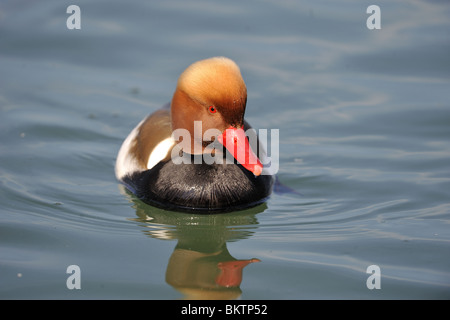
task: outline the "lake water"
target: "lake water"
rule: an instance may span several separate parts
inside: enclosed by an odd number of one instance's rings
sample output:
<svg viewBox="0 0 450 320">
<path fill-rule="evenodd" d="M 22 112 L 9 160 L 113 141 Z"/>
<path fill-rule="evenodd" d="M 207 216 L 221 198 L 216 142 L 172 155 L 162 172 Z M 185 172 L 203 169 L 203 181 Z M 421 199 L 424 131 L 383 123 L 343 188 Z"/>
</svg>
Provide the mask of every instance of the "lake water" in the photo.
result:
<svg viewBox="0 0 450 320">
<path fill-rule="evenodd" d="M 0 3 L 0 299 L 181 299 L 185 298 L 266 299 L 450 299 L 450 71 L 450 6 L 447 1 L 191 1 L 43 1 L 5 0 Z M 193 61 L 218 55 L 229 56 L 239 64 L 248 89 L 247 120 L 257 129 L 280 129 L 279 181 L 296 192 L 275 192 L 265 205 L 244 211 L 211 216 L 169 212 L 149 207 L 126 192 L 114 178 L 114 163 L 121 142 L 141 119 L 170 100 L 179 74 Z M 259 259 L 234 274 L 240 286 L 217 286 L 220 262 Z M 66 8 L 73 3 L 81 8 L 81 29 L 68 29 Z M 381 8 L 381 29 L 368 29 L 366 8 L 374 3 Z M 81 289 L 69 289 L 66 282 L 81 284 Z M 66 271 L 70 265 L 77 265 L 81 273 Z M 378 271 L 366 273 L 369 266 L 378 266 Z"/>
</svg>

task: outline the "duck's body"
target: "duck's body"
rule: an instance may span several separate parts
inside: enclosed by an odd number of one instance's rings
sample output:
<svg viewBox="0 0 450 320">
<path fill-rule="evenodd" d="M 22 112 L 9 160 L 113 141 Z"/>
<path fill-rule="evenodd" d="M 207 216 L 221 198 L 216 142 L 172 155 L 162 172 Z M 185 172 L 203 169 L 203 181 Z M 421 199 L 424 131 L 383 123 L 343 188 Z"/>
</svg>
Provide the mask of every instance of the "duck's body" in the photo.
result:
<svg viewBox="0 0 450 320">
<path fill-rule="evenodd" d="M 158 207 L 174 210 L 220 212 L 233 211 L 250 207 L 262 203 L 270 194 L 272 181 L 270 176 L 262 176 L 256 177 L 240 165 L 232 164 L 183 164 L 177 165 L 170 161 L 161 162 L 151 169 L 129 175 L 123 179 L 124 184 L 143 201 Z"/>
<path fill-rule="evenodd" d="M 246 101 L 246 89 L 238 68 L 230 59 L 220 57 L 200 61 L 190 66 L 180 77 L 171 104 L 155 112 L 139 123 L 123 143 L 118 155 L 116 165 L 116 176 L 131 191 L 144 201 L 159 207 L 175 210 L 190 210 L 211 212 L 236 210 L 254 206 L 265 201 L 272 191 L 273 176 L 262 173 L 263 167 L 260 160 L 264 153 L 262 149 L 250 146 L 244 134 L 250 127 L 244 120 Z M 177 149 L 181 145 L 174 135 L 176 129 L 190 133 L 191 140 L 186 139 L 182 152 Z M 204 137 L 208 136 L 208 129 L 214 129 L 217 134 L 204 141 Z M 216 161 L 205 160 L 205 154 L 214 156 Z M 195 135 L 200 130 L 200 139 Z M 174 155 L 178 156 L 178 162 L 174 160 Z M 244 152 L 247 158 L 241 158 Z M 201 128 L 195 127 L 200 122 Z M 211 145 L 215 149 L 211 153 Z M 234 160 L 231 164 L 229 158 Z"/>
</svg>

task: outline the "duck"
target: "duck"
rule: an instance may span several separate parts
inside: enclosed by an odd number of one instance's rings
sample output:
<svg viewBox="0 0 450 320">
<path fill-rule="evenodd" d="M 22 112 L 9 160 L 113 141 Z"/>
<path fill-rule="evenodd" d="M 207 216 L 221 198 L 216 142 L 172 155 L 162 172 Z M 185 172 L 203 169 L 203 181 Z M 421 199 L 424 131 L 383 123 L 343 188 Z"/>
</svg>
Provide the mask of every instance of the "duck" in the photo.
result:
<svg viewBox="0 0 450 320">
<path fill-rule="evenodd" d="M 266 202 L 272 191 L 274 176 L 264 169 L 266 151 L 255 133 L 257 139 L 250 139 L 249 132 L 256 132 L 244 118 L 247 102 L 247 89 L 238 65 L 231 58 L 221 57 L 213 57 L 192 63 L 179 76 L 171 101 L 141 120 L 122 143 L 116 159 L 115 175 L 125 188 L 145 203 L 167 210 L 207 213 L 227 212 L 247 209 Z"/>
</svg>

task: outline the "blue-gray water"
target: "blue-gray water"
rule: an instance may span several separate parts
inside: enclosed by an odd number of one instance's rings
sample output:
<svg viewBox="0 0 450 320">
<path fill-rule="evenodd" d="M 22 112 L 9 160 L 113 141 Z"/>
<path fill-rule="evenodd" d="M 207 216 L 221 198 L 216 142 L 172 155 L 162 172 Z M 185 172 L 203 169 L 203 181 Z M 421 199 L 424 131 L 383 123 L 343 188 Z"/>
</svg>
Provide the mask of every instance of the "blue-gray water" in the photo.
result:
<svg viewBox="0 0 450 320">
<path fill-rule="evenodd" d="M 228 298 L 259 299 L 450 299 L 450 5 L 445 1 L 109 1 L 8 1 L 0 2 L 0 297 L 4 299 L 132 299 Z M 179 74 L 193 61 L 217 55 L 229 56 L 239 64 L 248 89 L 247 119 L 255 128 L 280 129 L 280 182 L 302 194 L 275 193 L 264 206 L 242 212 L 209 216 L 190 215 L 161 211 L 145 205 L 122 190 L 114 176 L 115 157 L 124 138 L 143 117 L 170 100 Z M 227 289 L 214 283 L 219 261 L 260 259 L 244 268 L 240 287 Z M 81 30 L 68 30 L 66 7 L 76 3 L 81 9 Z M 366 7 L 374 4 L 381 8 L 381 30 L 368 30 Z M 380 268 L 380 289 L 368 289 L 366 269 L 373 264 Z M 79 265 L 81 289 L 67 289 L 69 265 Z"/>
</svg>

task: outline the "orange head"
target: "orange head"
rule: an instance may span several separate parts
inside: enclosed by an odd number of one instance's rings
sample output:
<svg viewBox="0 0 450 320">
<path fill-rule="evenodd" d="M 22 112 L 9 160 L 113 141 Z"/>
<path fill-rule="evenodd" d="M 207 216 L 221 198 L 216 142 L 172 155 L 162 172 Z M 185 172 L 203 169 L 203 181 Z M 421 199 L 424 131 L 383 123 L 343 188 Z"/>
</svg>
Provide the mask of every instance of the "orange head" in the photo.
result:
<svg viewBox="0 0 450 320">
<path fill-rule="evenodd" d="M 239 69 L 235 62 L 225 57 L 215 57 L 196 62 L 189 66 L 179 77 L 171 105 L 171 116 L 172 130 L 185 129 L 190 132 L 192 153 L 196 150 L 203 150 L 210 141 L 203 141 L 204 133 L 210 129 L 216 129 L 221 134 L 216 137 L 243 166 L 258 176 L 262 170 L 262 165 L 251 149 L 243 129 L 247 95 L 246 86 Z M 194 121 L 201 121 L 202 129 L 200 140 L 194 136 Z M 238 155 L 245 155 L 246 160 Z"/>
</svg>

